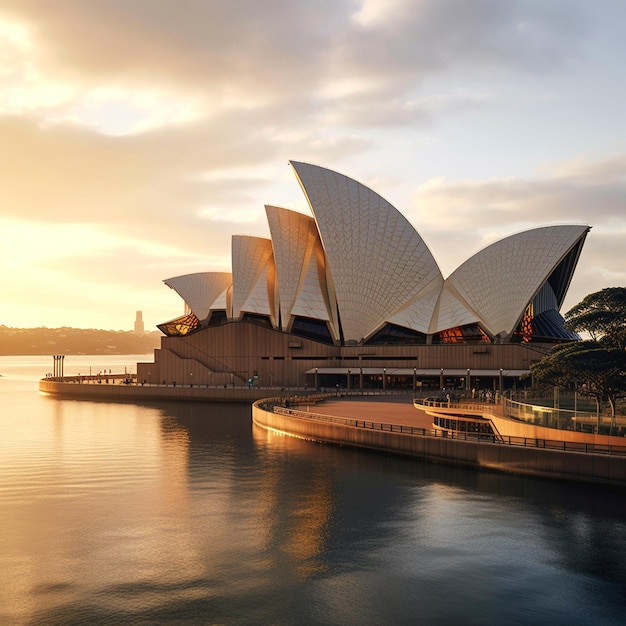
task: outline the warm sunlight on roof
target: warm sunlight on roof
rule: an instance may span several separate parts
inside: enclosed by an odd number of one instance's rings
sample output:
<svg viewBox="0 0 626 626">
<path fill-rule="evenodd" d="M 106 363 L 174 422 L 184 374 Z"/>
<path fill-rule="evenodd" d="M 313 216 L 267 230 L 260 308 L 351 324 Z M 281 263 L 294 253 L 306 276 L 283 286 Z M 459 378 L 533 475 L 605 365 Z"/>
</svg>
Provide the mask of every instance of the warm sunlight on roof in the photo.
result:
<svg viewBox="0 0 626 626">
<path fill-rule="evenodd" d="M 489 242 L 538 224 L 590 223 L 593 227 L 564 305 L 570 307 L 592 291 L 626 283 L 624 263 L 626 145 L 617 130 L 626 126 L 625 85 L 619 60 L 626 57 L 626 45 L 621 26 L 626 20 L 626 3 L 613 3 L 609 9 L 578 0 L 565 3 L 505 3 L 496 12 L 488 0 L 463 3 L 456 0 L 371 0 L 281 4 L 281 9 L 250 0 L 228 3 L 189 1 L 182 10 L 175 3 L 153 0 L 147 12 L 144 2 L 32 2 L 3 0 L 0 16 L 0 262 L 3 269 L 1 323 L 19 325 L 39 318 L 45 305 L 56 318 L 89 327 L 108 314 L 111 327 L 124 323 L 135 309 L 143 309 L 147 327 L 177 315 L 162 278 L 199 271 L 229 271 L 232 234 L 268 237 L 263 208 L 265 204 L 311 213 L 287 165 L 291 158 L 349 173 L 391 202 L 423 235 L 444 270 L 453 268 Z"/>
</svg>

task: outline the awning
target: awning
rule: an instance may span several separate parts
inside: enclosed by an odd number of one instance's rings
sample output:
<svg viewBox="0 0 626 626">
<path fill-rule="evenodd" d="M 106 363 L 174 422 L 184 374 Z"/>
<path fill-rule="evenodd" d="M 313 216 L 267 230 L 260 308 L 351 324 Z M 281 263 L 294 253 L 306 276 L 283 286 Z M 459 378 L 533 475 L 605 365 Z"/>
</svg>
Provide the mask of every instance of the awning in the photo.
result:
<svg viewBox="0 0 626 626">
<path fill-rule="evenodd" d="M 418 377 L 438 377 L 441 375 L 448 377 L 464 377 L 468 375 L 468 369 L 441 369 L 403 368 L 399 368 L 343 367 L 337 368 L 325 367 L 307 369 L 306 374 L 315 374 L 317 370 L 318 375 L 342 375 L 347 376 L 349 371 L 352 375 L 357 375 L 362 372 L 365 375 L 374 375 L 413 376 L 414 374 Z M 497 369 L 470 369 L 469 374 L 472 378 L 477 377 L 499 377 L 501 373 L 503 377 L 520 377 L 529 373 L 529 370 Z"/>
</svg>

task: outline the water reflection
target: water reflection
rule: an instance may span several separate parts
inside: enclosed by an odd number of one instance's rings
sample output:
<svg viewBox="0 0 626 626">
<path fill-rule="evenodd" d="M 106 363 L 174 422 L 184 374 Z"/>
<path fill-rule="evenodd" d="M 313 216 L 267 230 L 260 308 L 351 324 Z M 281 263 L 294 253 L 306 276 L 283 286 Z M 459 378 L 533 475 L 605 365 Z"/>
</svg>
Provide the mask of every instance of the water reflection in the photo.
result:
<svg viewBox="0 0 626 626">
<path fill-rule="evenodd" d="M 14 421 L 0 420 L 0 527 L 0 622 L 5 623 L 309 623 L 313 624 L 480 623 L 621 623 L 626 607 L 626 519 L 622 493 L 592 487 L 481 472 L 308 442 L 278 435 L 251 425 L 249 406 L 165 403 L 140 405 L 43 400 L 18 396 L 7 405 L 12 416 L 18 405 L 31 403 L 21 428 Z"/>
<path fill-rule="evenodd" d="M 372 598 L 362 597 L 371 583 L 358 582 L 357 572 L 372 567 L 402 572 L 411 588 L 418 583 L 423 591 L 460 594 L 455 586 L 461 576 L 465 595 L 480 597 L 504 595 L 502 617 L 510 618 L 509 613 L 519 602 L 508 596 L 516 585 L 529 585 L 527 593 L 535 593 L 536 576 L 561 570 L 574 577 L 572 589 L 562 592 L 571 605 L 581 603 L 571 594 L 580 584 L 596 590 L 598 603 L 608 595 L 623 609 L 623 589 L 626 584 L 624 530 L 626 518 L 618 492 L 586 486 L 524 478 L 470 470 L 318 444 L 287 437 L 252 426 L 252 446 L 243 445 L 236 417 L 218 422 L 214 431 L 207 421 L 190 420 L 188 416 L 181 421 L 199 436 L 199 444 L 210 442 L 219 449 L 237 439 L 237 473 L 230 486 L 247 505 L 258 542 L 247 546 L 257 552 L 264 576 L 281 586 L 292 580 L 321 582 L 330 576 L 338 588 L 350 589 L 349 608 L 330 590 L 323 600 L 348 616 L 357 597 L 366 607 Z M 537 601 L 548 614 L 565 609 L 549 595 L 540 593 Z M 199 467 L 190 467 L 190 474 L 206 471 L 206 461 L 198 455 Z M 603 589 L 597 588 L 601 580 L 609 584 Z M 426 571 L 415 564 L 429 563 Z M 592 580 L 576 580 L 577 574 Z M 389 588 L 392 598 L 399 591 Z M 606 554 L 617 547 L 610 559 Z"/>
</svg>

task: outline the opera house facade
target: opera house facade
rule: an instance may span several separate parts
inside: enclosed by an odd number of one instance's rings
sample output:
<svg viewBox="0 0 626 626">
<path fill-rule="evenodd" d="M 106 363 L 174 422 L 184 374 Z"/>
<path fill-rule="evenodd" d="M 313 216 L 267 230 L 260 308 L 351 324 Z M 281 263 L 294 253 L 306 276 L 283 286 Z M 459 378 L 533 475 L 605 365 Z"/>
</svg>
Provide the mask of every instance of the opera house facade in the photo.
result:
<svg viewBox="0 0 626 626">
<path fill-rule="evenodd" d="M 232 237 L 232 272 L 202 272 L 169 278 L 163 282 L 182 296 L 184 315 L 158 326 L 164 334 L 153 363 L 138 363 L 138 379 L 178 384 L 367 389 L 415 388 L 498 389 L 527 384 L 520 377 L 555 343 L 579 339 L 565 328 L 560 310 L 590 227 L 586 225 L 559 225 L 539 227 L 501 239 L 472 256 L 445 279 L 424 240 L 398 210 L 370 188 L 342 174 L 313 164 L 290 162 L 308 202 L 313 217 L 275 206 L 265 206 L 271 238 L 237 235 Z"/>
</svg>

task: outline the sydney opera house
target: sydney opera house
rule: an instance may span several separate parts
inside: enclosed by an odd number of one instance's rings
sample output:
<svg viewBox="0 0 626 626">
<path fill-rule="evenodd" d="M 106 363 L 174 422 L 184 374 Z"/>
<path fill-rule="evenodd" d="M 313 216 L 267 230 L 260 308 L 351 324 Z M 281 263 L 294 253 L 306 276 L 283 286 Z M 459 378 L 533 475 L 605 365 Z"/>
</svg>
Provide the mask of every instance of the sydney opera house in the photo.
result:
<svg viewBox="0 0 626 626">
<path fill-rule="evenodd" d="M 185 308 L 182 316 L 158 326 L 165 335 L 152 363 L 138 363 L 138 379 L 178 384 L 367 389 L 379 388 L 466 389 L 499 389 L 528 384 L 521 378 L 552 344 L 579 338 L 566 329 L 560 310 L 590 227 L 586 225 L 559 225 L 539 227 L 501 239 L 473 255 L 445 279 L 423 238 L 395 207 L 365 185 L 329 169 L 302 162 L 290 162 L 307 200 L 313 217 L 275 206 L 265 206 L 271 238 L 237 235 L 232 237 L 232 272 L 203 272 L 174 277 L 163 281 L 181 296 Z"/>
</svg>

